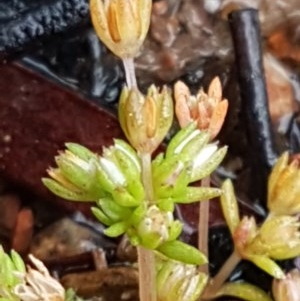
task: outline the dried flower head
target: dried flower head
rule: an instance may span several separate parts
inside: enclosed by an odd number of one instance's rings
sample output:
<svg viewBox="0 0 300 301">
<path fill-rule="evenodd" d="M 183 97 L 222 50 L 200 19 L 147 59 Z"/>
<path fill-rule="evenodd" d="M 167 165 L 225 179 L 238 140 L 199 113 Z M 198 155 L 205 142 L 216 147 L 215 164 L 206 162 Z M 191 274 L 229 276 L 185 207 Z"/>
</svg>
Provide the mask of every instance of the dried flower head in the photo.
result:
<svg viewBox="0 0 300 301">
<path fill-rule="evenodd" d="M 268 207 L 270 211 L 274 214 L 284 214 L 291 215 L 300 213 L 300 174 L 299 163 L 297 160 L 293 160 L 290 164 L 288 163 L 289 159 L 288 153 L 286 151 L 279 159 L 273 168 L 273 169 L 269 178 L 268 187 Z"/>
<path fill-rule="evenodd" d="M 300 274 L 299 270 L 295 269 L 285 275 L 287 276 L 283 279 L 278 280 L 276 279 L 273 280 L 272 289 L 273 294 L 275 301 L 296 301 L 300 300 Z"/>
<path fill-rule="evenodd" d="M 152 0 L 90 0 L 90 6 L 92 22 L 97 34 L 103 43 L 116 55 L 123 59 L 127 58 L 131 58 L 135 56 L 140 48 L 145 38 L 149 28 L 152 3 Z"/>
<path fill-rule="evenodd" d="M 224 122 L 228 107 L 228 103 L 227 99 L 222 99 L 222 89 L 220 81 L 218 77 L 217 77 L 212 80 L 209 86 L 207 94 L 201 88 L 198 92 L 196 96 L 191 95 L 189 88 L 184 83 L 180 81 L 177 82 L 174 87 L 175 101 L 176 103 L 175 110 L 179 123 L 182 128 L 186 126 L 193 121 L 196 121 L 198 129 L 203 130 L 208 130 L 211 136 L 211 140 L 215 138 L 221 129 Z"/>
<path fill-rule="evenodd" d="M 138 90 L 134 88 L 129 90 L 127 87 L 124 87 L 120 98 L 119 107 L 119 118 L 121 126 L 127 138 L 136 150 L 141 153 L 152 153 L 159 145 L 165 137 L 171 126 L 173 119 L 173 104 L 170 92 L 165 86 L 160 93 L 154 85 L 151 85 L 146 96 L 142 95 Z"/>
<path fill-rule="evenodd" d="M 14 292 L 21 300 L 26 301 L 38 301 L 42 300 L 47 301 L 65 301 L 65 291 L 61 284 L 56 280 L 50 276 L 49 272 L 42 262 L 40 261 L 32 255 L 29 255 L 29 258 L 34 267 L 27 266 L 27 271 L 24 276 L 24 283 L 19 284 L 15 287 Z"/>
</svg>

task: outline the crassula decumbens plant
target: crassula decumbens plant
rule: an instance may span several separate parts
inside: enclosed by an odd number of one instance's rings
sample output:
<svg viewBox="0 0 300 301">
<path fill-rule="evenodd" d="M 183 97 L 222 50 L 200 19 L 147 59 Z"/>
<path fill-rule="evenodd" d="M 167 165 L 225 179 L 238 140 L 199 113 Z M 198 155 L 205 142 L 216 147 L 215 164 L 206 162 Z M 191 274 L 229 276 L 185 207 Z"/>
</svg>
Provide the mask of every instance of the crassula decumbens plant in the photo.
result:
<svg viewBox="0 0 300 301">
<path fill-rule="evenodd" d="M 287 277 L 273 259 L 289 258 L 300 254 L 298 246 L 298 224 L 293 212 L 282 214 L 274 211 L 273 196 L 269 202 L 271 214 L 262 226 L 257 227 L 253 218 L 239 218 L 236 201 L 231 183 L 227 180 L 221 189 L 209 187 L 209 176 L 221 162 L 227 151 L 226 147 L 220 147 L 213 141 L 221 128 L 227 111 L 228 101 L 222 99 L 220 80 L 214 79 L 209 88 L 207 94 L 201 89 L 196 96 L 191 95 L 188 88 L 182 82 L 176 83 L 174 92 L 176 115 L 181 128 L 167 144 L 164 151 L 154 154 L 165 138 L 173 122 L 174 110 L 172 92 L 166 87 L 159 89 L 152 84 L 145 96 L 139 91 L 135 75 L 134 58 L 145 38 L 149 27 L 152 0 L 91 0 L 90 4 L 92 21 L 97 34 L 104 44 L 123 61 L 126 75 L 126 84 L 120 96 L 119 105 L 119 121 L 128 141 L 115 139 L 113 145 L 104 147 L 101 154 L 94 153 L 82 145 L 66 142 L 66 149 L 55 158 L 57 167 L 48 169 L 49 178 L 43 178 L 44 184 L 54 193 L 68 200 L 95 202 L 91 209 L 96 218 L 106 226 L 105 234 L 114 237 L 125 234 L 138 251 L 140 301 L 193 301 L 199 299 L 207 300 L 229 295 L 247 300 L 272 300 L 270 296 L 255 286 L 245 283 L 228 283 L 223 285 L 233 267 L 242 259 L 249 260 L 273 276 L 279 282 L 274 282 L 275 300 L 283 300 L 276 296 L 281 293 L 282 281 Z M 225 218 L 228 223 L 235 245 L 234 252 L 214 279 L 209 280 L 208 270 L 199 270 L 199 266 L 207 264 L 207 257 L 197 249 L 178 240 L 182 230 L 182 223 L 174 218 L 174 205 L 185 204 L 201 201 L 200 210 L 208 210 L 207 200 L 221 195 L 221 202 Z M 296 244 L 296 248 L 286 241 L 280 245 L 281 250 L 276 253 L 278 242 L 275 238 L 264 245 L 261 237 L 282 223 Z M 277 164 L 269 181 L 274 184 L 274 176 L 280 169 Z M 202 180 L 208 185 L 198 186 L 193 184 Z"/>
</svg>

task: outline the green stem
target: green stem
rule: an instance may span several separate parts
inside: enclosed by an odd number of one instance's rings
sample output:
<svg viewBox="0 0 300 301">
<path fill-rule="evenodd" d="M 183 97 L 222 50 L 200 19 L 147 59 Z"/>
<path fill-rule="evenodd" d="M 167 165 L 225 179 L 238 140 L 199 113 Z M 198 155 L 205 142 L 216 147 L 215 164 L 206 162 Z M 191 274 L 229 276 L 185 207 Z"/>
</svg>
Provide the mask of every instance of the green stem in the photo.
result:
<svg viewBox="0 0 300 301">
<path fill-rule="evenodd" d="M 125 58 L 124 60 L 123 58 L 123 63 L 125 71 L 126 78 L 126 82 L 129 89 L 136 88 L 137 88 L 137 82 L 135 72 L 134 59 L 132 58 Z"/>
<path fill-rule="evenodd" d="M 241 260 L 242 259 L 236 251 L 233 251 L 233 252 L 223 265 L 216 275 L 210 282 L 206 289 L 204 294 L 203 299 L 209 299 L 215 295 L 228 278 L 234 269 Z"/>
<path fill-rule="evenodd" d="M 208 257 L 208 245 L 209 223 L 209 202 L 208 200 L 204 200 L 199 203 L 199 212 L 198 233 L 198 247 L 201 252 Z M 209 272 L 209 268 L 208 263 L 203 265 L 199 266 L 199 271 L 205 273 L 207 276 Z M 201 186 L 205 187 L 209 187 L 210 185 L 210 177 L 206 177 L 208 178 L 203 179 L 201 185 Z"/>
<path fill-rule="evenodd" d="M 156 301 L 157 297 L 156 286 L 155 257 L 153 250 L 148 250 L 140 246 L 137 248 L 138 252 L 139 278 L 139 289 L 140 301 Z M 147 153 L 139 154 L 141 159 L 142 173 L 142 181 L 146 194 L 146 199 L 147 205 L 153 203 L 153 188 L 152 181 L 151 158 L 151 154 Z"/>
</svg>

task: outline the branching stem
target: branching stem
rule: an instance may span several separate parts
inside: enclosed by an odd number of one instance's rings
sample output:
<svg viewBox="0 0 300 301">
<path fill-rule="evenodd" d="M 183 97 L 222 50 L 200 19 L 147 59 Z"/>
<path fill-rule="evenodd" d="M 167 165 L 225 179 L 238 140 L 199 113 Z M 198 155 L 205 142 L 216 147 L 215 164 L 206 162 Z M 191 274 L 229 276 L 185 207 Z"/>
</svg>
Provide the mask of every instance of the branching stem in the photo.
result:
<svg viewBox="0 0 300 301">
<path fill-rule="evenodd" d="M 204 294 L 204 299 L 208 298 L 215 295 L 228 278 L 234 269 L 241 260 L 241 258 L 237 252 L 233 250 L 233 252 L 223 265 L 216 275 L 210 282 Z"/>
</svg>

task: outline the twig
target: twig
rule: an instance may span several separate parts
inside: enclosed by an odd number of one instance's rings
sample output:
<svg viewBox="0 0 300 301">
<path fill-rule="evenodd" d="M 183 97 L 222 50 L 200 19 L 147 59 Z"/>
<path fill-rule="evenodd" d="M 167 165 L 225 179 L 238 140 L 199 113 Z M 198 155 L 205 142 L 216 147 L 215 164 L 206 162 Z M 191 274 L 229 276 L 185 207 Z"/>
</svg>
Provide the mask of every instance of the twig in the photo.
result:
<svg viewBox="0 0 300 301">
<path fill-rule="evenodd" d="M 274 164 L 277 158 L 277 153 L 274 142 L 268 105 L 268 98 L 262 60 L 261 37 L 258 14 L 257 10 L 253 9 L 245 9 L 232 12 L 229 16 L 229 22 L 234 45 L 242 105 L 242 111 L 245 115 L 246 124 L 250 150 L 255 174 L 261 176 L 261 180 L 255 177 L 255 183 L 267 183 L 266 179 L 271 168 Z M 265 186 L 260 189 L 260 199 L 265 197 L 265 192 L 266 188 Z"/>
</svg>

